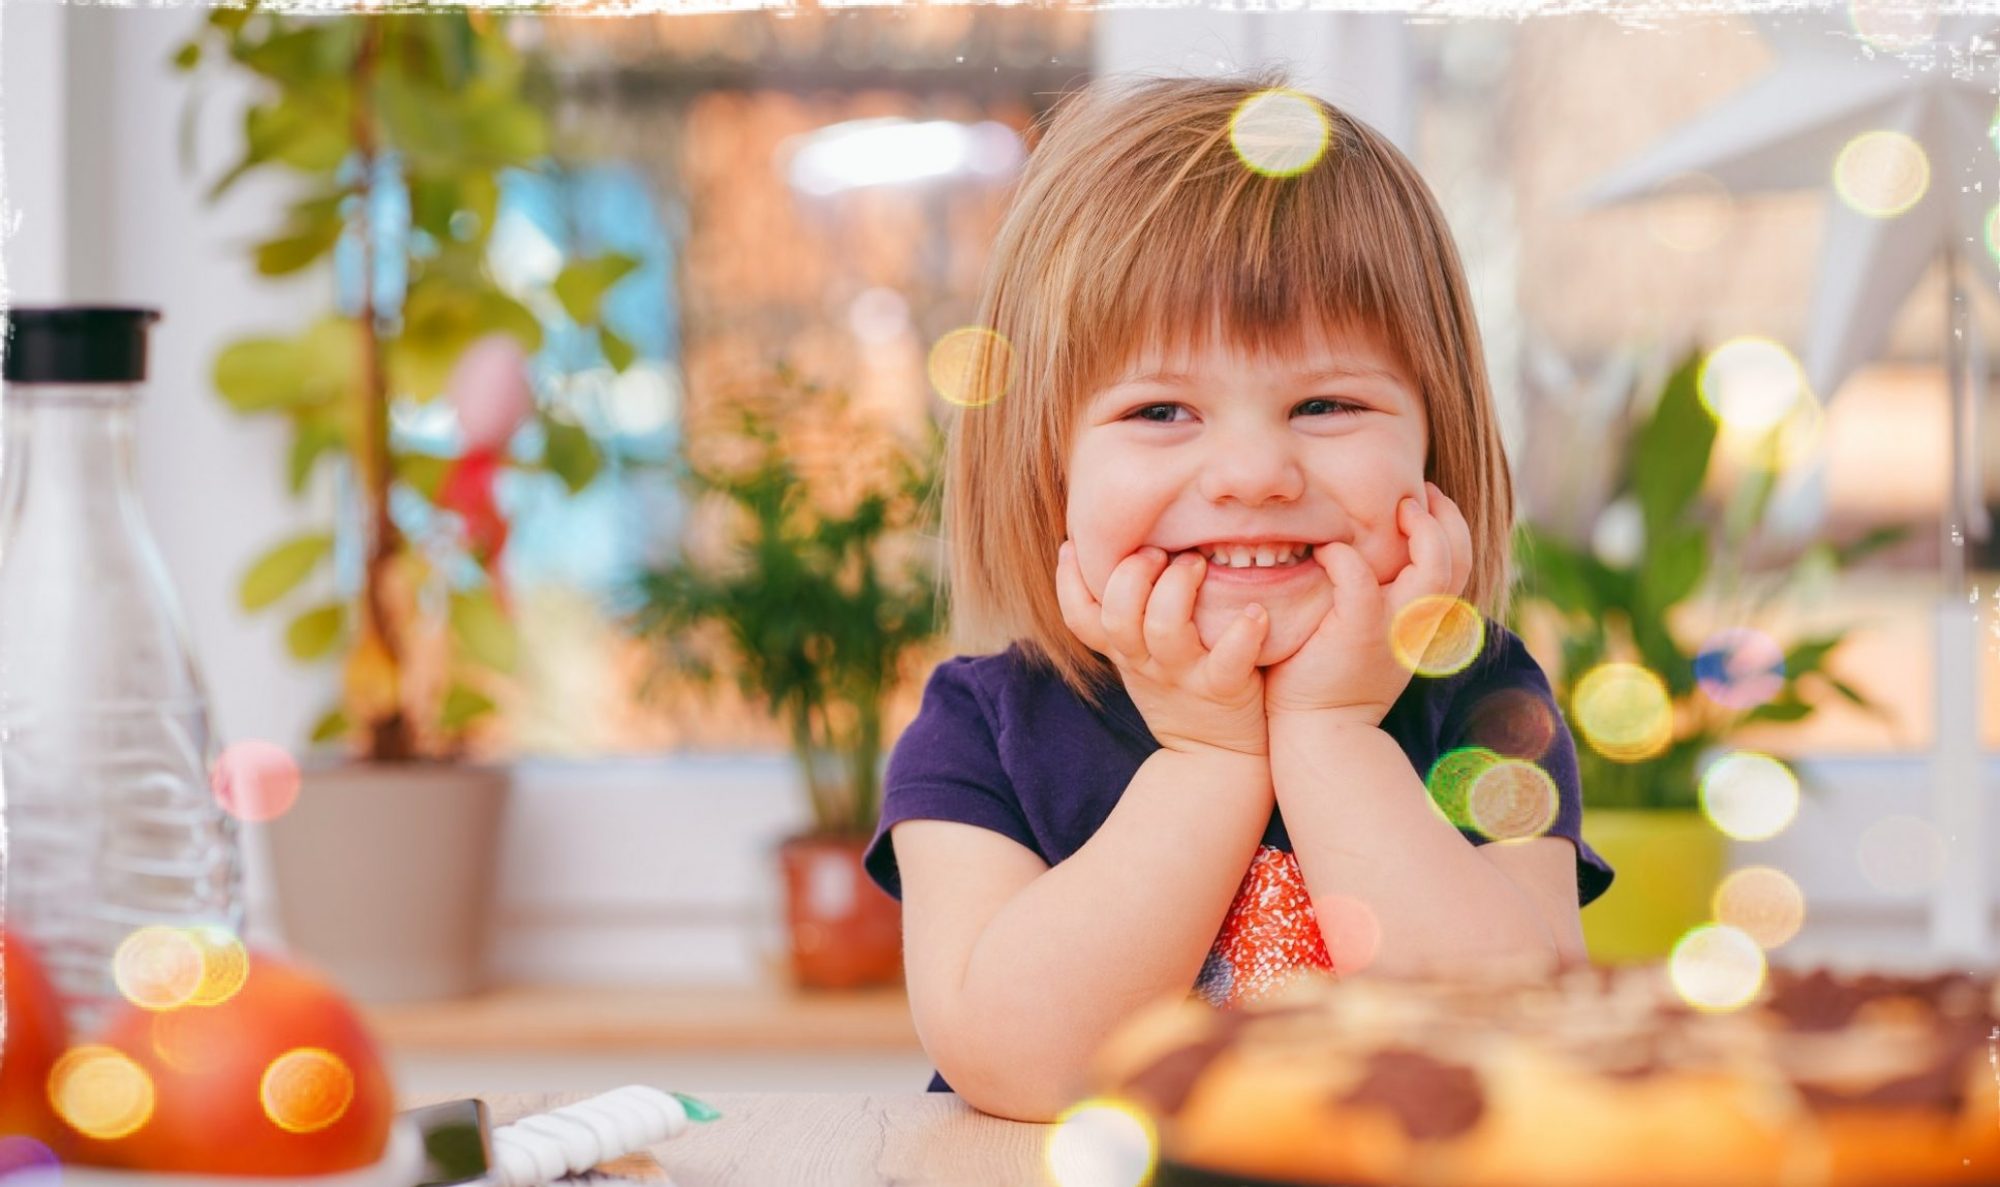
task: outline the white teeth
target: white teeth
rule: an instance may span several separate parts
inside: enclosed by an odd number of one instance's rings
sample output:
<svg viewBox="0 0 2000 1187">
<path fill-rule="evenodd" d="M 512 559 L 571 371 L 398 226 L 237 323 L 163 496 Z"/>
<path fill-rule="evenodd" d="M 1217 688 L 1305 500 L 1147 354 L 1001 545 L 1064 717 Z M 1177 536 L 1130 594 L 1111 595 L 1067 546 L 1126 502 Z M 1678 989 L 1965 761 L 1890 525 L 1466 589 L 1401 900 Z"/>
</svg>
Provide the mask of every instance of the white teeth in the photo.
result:
<svg viewBox="0 0 2000 1187">
<path fill-rule="evenodd" d="M 1311 545 L 1260 545 L 1256 546 L 1232 546 L 1209 548 L 1201 550 L 1212 563 L 1231 568 L 1275 567 L 1292 563 L 1311 554 Z"/>
</svg>

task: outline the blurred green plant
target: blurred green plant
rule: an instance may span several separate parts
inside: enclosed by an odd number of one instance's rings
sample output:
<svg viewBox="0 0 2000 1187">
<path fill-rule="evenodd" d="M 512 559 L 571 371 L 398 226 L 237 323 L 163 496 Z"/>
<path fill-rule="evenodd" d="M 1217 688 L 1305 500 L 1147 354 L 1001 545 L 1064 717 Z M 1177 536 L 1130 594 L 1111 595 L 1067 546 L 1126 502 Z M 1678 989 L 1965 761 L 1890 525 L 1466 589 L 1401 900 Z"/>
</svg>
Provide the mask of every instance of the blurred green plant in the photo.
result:
<svg viewBox="0 0 2000 1187">
<path fill-rule="evenodd" d="M 1847 545 L 1815 540 L 1782 568 L 1752 574 L 1746 562 L 1757 544 L 1785 458 L 1782 425 L 1761 437 L 1719 516 L 1698 499 L 1717 443 L 1718 422 L 1699 396 L 1703 352 L 1695 348 L 1677 365 L 1650 409 L 1628 409 L 1626 440 L 1609 443 L 1624 456 L 1610 496 L 1635 503 L 1641 525 L 1636 556 L 1612 559 L 1525 522 L 1517 530 L 1515 556 L 1518 584 L 1509 623 L 1518 633 L 1532 631 L 1531 613 L 1546 609 L 1558 624 L 1559 662 L 1551 675 L 1558 702 L 1575 722 L 1572 698 L 1579 679 L 1603 662 L 1621 660 L 1643 664 L 1666 682 L 1675 724 L 1664 751 L 1639 761 L 1614 761 L 1578 737 L 1579 774 L 1585 803 L 1595 808 L 1696 809 L 1701 763 L 1743 728 L 1760 723 L 1796 723 L 1811 717 L 1831 697 L 1889 720 L 1889 714 L 1829 668 L 1851 627 L 1782 642 L 1782 677 L 1769 698 L 1748 708 L 1731 708 L 1705 693 L 1696 677 L 1700 645 L 1690 648 L 1676 633 L 1673 618 L 1699 594 L 1708 597 L 1711 629 L 1756 626 L 1807 578 L 1826 579 L 1906 535 L 1904 526 L 1880 528 Z"/>
<path fill-rule="evenodd" d="M 337 458 L 351 467 L 362 573 L 354 595 L 297 608 L 287 631 L 288 650 L 302 662 L 346 654 L 342 699 L 313 729 L 314 742 L 348 738 L 374 762 L 458 753 L 469 725 L 495 707 L 487 690 L 514 665 L 518 645 L 496 569 L 506 530 L 492 487 L 501 468 L 549 471 L 573 493 L 591 482 L 604 460 L 597 444 L 571 417 L 533 396 L 524 363 L 543 343 L 544 317 L 565 317 L 595 338 L 610 366 L 623 371 L 635 352 L 601 321 L 602 297 L 637 261 L 612 253 L 571 260 L 543 294 L 510 293 L 497 284 L 486 261 L 505 172 L 550 170 L 552 87 L 508 35 L 508 15 L 475 10 L 306 16 L 252 4 L 213 9 L 173 62 L 198 80 L 210 70 L 255 77 L 257 94 L 243 112 L 244 152 L 207 192 L 211 203 L 252 175 L 284 175 L 294 190 L 281 227 L 249 248 L 258 273 L 274 279 L 329 267 L 346 252 L 357 296 L 294 332 L 229 342 L 213 363 L 214 387 L 238 414 L 283 416 L 290 424 L 289 487 L 301 495 L 320 462 Z M 498 338 L 512 340 L 522 414 L 539 421 L 539 456 L 517 457 L 508 420 L 485 450 L 447 458 L 400 447 L 389 432 L 392 403 L 435 401 L 470 348 Z M 249 612 L 299 600 L 301 586 L 335 556 L 337 528 L 302 532 L 267 549 L 241 578 L 240 603 Z M 417 591 L 441 587 L 449 627 L 448 680 L 425 691 L 412 676 L 412 646 L 422 625 Z M 391 517 L 391 496 L 449 512 L 461 527 L 454 541 L 411 544 Z M 198 86 L 183 115 L 182 162 L 190 166 Z M 505 393 L 453 391 L 464 426 L 468 406 Z"/>
<path fill-rule="evenodd" d="M 716 555 L 696 556 L 684 537 L 677 558 L 640 578 L 631 622 L 638 636 L 651 641 L 657 664 L 643 691 L 656 694 L 664 677 L 677 673 L 709 687 L 727 670 L 744 696 L 783 724 L 807 787 L 817 836 L 867 837 L 878 820 L 884 701 L 904 676 L 904 657 L 939 636 L 942 617 L 936 567 L 923 546 L 936 538 L 936 486 L 941 435 L 928 420 L 922 446 L 913 448 L 880 424 L 855 415 L 844 391 L 809 383 L 780 362 L 767 381 L 725 398 L 712 416 L 690 425 L 677 476 L 692 505 L 721 506 L 730 522 L 709 545 Z M 841 495 L 830 497 L 806 460 L 799 425 L 818 440 L 821 473 L 838 470 Z"/>
</svg>

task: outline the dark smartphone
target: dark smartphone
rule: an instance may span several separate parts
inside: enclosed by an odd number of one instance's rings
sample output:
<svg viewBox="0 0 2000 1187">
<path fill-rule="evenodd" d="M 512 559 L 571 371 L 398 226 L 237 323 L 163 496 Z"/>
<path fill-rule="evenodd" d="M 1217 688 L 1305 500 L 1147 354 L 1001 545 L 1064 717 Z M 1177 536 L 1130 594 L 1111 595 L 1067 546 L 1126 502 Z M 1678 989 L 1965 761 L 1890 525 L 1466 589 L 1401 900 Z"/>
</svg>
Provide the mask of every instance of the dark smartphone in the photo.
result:
<svg viewBox="0 0 2000 1187">
<path fill-rule="evenodd" d="M 486 1176 L 491 1167 L 490 1116 L 483 1099 L 463 1099 L 407 1110 L 401 1115 L 414 1123 L 422 1136 L 426 1164 L 415 1187 L 442 1187 L 476 1181 Z"/>
</svg>

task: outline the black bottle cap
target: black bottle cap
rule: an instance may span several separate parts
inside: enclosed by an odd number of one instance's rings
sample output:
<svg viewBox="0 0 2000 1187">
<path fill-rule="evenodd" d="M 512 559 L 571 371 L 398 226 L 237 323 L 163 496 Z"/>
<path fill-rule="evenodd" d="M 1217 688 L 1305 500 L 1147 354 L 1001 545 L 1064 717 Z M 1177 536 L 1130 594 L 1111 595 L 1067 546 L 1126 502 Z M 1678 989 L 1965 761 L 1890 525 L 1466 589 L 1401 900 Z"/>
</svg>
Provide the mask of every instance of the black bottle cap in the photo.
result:
<svg viewBox="0 0 2000 1187">
<path fill-rule="evenodd" d="M 162 315 L 155 309 L 130 307 L 72 306 L 64 307 L 14 307 L 5 313 L 4 363 L 0 363 L 0 372 L 9 383 L 87 384 L 140 382 L 146 378 L 147 328 Z"/>
</svg>

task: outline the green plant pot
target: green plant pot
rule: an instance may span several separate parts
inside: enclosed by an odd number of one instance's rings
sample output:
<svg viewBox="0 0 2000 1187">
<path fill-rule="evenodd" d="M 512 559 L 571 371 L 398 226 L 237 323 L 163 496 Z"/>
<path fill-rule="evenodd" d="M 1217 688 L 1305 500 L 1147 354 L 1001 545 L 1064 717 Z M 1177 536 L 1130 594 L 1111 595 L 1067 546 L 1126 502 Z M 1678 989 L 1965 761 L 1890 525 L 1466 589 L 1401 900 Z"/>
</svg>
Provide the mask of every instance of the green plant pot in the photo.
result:
<svg viewBox="0 0 2000 1187">
<path fill-rule="evenodd" d="M 1617 876 L 1609 891 L 1582 911 L 1582 924 L 1590 956 L 1598 963 L 1632 963 L 1664 959 L 1687 930 L 1711 920 L 1713 894 L 1725 870 L 1730 841 L 1697 810 L 1588 809 L 1584 814 L 1583 837 L 1613 868 Z"/>
</svg>

